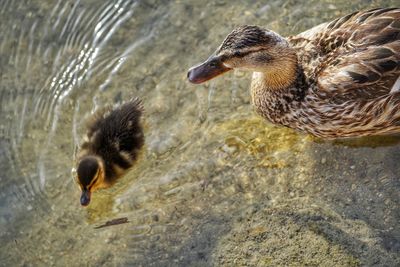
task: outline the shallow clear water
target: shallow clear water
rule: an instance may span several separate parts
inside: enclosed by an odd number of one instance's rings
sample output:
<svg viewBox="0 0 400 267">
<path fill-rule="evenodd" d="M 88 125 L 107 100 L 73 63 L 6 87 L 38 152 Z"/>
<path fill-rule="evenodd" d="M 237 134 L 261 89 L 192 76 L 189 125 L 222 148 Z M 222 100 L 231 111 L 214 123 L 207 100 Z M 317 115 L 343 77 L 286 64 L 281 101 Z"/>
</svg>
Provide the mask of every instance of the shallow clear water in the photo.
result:
<svg viewBox="0 0 400 267">
<path fill-rule="evenodd" d="M 399 179 L 400 141 L 399 137 L 375 138 L 328 142 L 268 124 L 254 114 L 250 105 L 248 89 L 251 74 L 239 72 L 230 73 L 202 86 L 191 85 L 186 80 L 186 69 L 208 57 L 235 26 L 243 24 L 263 25 L 284 35 L 294 34 L 354 10 L 380 6 L 394 6 L 398 1 L 278 1 L 150 1 L 81 1 L 3 0 L 0 9 L 0 99 L 1 103 L 0 124 L 0 258 L 2 266 L 93 266 L 106 265 L 165 266 L 250 265 L 269 266 L 290 265 L 355 266 L 359 265 L 400 266 L 400 188 Z M 146 111 L 145 119 L 146 147 L 137 165 L 113 188 L 95 193 L 88 209 L 79 206 L 79 190 L 73 180 L 74 155 L 84 130 L 84 121 L 92 111 L 107 104 L 117 103 L 136 95 L 143 99 Z M 95 229 L 106 221 L 127 216 L 130 223 Z"/>
</svg>

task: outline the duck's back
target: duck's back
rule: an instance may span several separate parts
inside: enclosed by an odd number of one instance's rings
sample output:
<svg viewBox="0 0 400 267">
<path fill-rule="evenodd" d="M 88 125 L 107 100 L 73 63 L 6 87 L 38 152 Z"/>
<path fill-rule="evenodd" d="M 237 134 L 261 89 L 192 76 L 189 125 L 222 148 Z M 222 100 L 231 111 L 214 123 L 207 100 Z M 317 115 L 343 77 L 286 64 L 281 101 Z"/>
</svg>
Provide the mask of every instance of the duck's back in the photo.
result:
<svg viewBox="0 0 400 267">
<path fill-rule="evenodd" d="M 400 8 L 386 8 L 353 13 L 328 23 L 324 23 L 298 35 L 287 38 L 298 53 L 300 63 L 303 67 L 307 81 L 322 94 L 349 98 L 366 99 L 377 98 L 400 90 Z"/>
</svg>

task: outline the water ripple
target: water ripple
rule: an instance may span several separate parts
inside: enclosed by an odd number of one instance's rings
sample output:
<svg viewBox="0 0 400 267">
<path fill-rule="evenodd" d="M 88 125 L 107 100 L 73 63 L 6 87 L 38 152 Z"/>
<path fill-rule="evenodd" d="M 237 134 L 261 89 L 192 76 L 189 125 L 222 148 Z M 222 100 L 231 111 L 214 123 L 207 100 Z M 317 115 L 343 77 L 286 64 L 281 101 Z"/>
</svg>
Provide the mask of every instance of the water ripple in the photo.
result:
<svg viewBox="0 0 400 267">
<path fill-rule="evenodd" d="M 75 108 L 74 123 L 69 123 L 70 120 L 63 115 L 70 100 L 66 101 L 71 95 L 90 95 L 98 88 L 104 90 L 133 51 L 151 38 L 151 34 L 141 37 L 134 34 L 117 49 L 112 49 L 109 44 L 124 23 L 132 18 L 138 5 L 138 1 L 111 1 L 89 6 L 79 1 L 73 3 L 60 0 L 52 7 L 48 18 L 27 16 L 21 24 L 15 24 L 11 21 L 6 25 L 0 26 L 4 37 L 0 43 L 0 53 L 5 56 L 8 67 L 1 66 L 3 80 L 1 94 L 2 111 L 1 116 L 3 129 L 1 138 L 10 141 L 6 147 L 5 152 L 9 168 L 23 177 L 24 184 L 12 188 L 18 201 L 14 203 L 26 203 L 25 195 L 30 197 L 43 194 L 49 194 L 50 187 L 45 185 L 57 177 L 49 164 L 59 164 L 52 161 L 55 147 L 59 139 L 60 130 L 65 132 L 64 138 L 68 139 L 68 132 L 59 127 L 71 127 L 71 133 L 77 145 L 79 140 L 76 125 L 83 122 L 76 119 L 80 112 L 79 99 Z M 3 3 L 0 12 L 9 16 L 14 13 L 23 12 L 26 7 L 19 1 L 8 1 Z M 74 144 L 71 152 L 65 156 L 71 155 L 76 147 Z M 68 160 L 62 166 L 69 168 Z M 38 135 L 43 130 L 48 133 L 44 135 Z M 97 79 L 97 84 L 92 84 L 92 79 Z M 26 164 L 33 161 L 37 164 Z M 10 46 L 14 39 L 15 45 Z M 28 155 L 25 151 L 32 151 Z"/>
<path fill-rule="evenodd" d="M 233 27 L 243 24 L 267 25 L 278 32 L 288 33 L 293 28 L 301 30 L 349 11 L 369 7 L 362 0 L 351 6 L 348 1 L 329 1 L 313 0 L 307 5 L 298 1 L 290 1 L 282 6 L 281 0 L 270 0 L 266 6 L 257 1 L 219 1 L 105 0 L 4 0 L 0 6 L 0 158 L 0 221 L 1 265 L 13 266 L 50 265 L 181 266 L 239 265 L 244 258 L 246 264 L 276 260 L 281 264 L 294 255 L 316 255 L 330 266 L 329 260 L 370 265 L 377 262 L 386 266 L 398 266 L 399 224 L 398 142 L 388 142 L 369 147 L 361 143 L 354 147 L 341 143 L 319 142 L 287 129 L 271 126 L 253 115 L 248 91 L 249 75 L 237 71 L 223 76 L 203 86 L 193 86 L 186 82 L 186 69 L 211 53 Z M 132 97 L 137 95 L 144 100 L 146 144 L 136 166 L 112 188 L 94 193 L 91 205 L 84 210 L 79 204 L 79 190 L 74 180 L 73 160 L 88 116 L 97 109 Z M 95 227 L 115 218 L 127 218 L 127 223 L 96 229 Z"/>
</svg>

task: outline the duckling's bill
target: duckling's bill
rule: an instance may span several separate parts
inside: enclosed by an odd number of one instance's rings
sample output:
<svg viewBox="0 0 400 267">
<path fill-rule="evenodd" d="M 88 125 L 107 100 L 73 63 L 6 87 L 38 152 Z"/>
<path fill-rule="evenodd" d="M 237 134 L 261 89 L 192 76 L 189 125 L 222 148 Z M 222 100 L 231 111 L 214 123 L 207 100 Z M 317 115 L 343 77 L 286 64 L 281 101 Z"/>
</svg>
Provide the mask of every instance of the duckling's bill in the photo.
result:
<svg viewBox="0 0 400 267">
<path fill-rule="evenodd" d="M 89 190 L 85 189 L 83 189 L 82 192 L 80 200 L 80 202 L 82 206 L 86 206 L 89 205 L 91 198 L 91 192 Z"/>
</svg>

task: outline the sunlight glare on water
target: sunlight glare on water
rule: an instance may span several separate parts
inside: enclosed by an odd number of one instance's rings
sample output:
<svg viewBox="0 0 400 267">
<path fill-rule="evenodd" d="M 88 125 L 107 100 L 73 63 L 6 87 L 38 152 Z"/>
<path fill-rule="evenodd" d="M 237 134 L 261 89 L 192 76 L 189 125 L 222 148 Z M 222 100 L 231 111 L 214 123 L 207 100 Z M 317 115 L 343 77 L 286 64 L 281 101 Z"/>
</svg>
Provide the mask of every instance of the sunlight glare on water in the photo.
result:
<svg viewBox="0 0 400 267">
<path fill-rule="evenodd" d="M 398 138 L 364 138 L 359 140 L 325 141 L 267 123 L 252 112 L 249 92 L 250 74 L 239 71 L 229 73 L 204 85 L 190 85 L 186 79 L 186 70 L 211 55 L 226 35 L 236 26 L 246 24 L 263 25 L 283 35 L 296 34 L 313 26 L 356 10 L 382 6 L 394 6 L 396 1 L 245 1 L 185 1 L 129 0 L 107 1 L 83 0 L 79 1 L 5 0 L 0 6 L 1 21 L 0 26 L 0 104 L 0 220 L 0 266 L 83 266 L 119 265 L 138 266 L 280 266 L 289 263 L 296 266 L 312 265 L 335 266 L 395 266 L 400 264 L 399 191 L 399 174 L 400 147 Z M 79 203 L 80 191 L 73 178 L 74 157 L 84 131 L 84 123 L 93 111 L 106 105 L 116 104 L 135 96 L 140 97 L 144 103 L 146 144 L 136 166 L 112 188 L 94 193 L 92 202 L 88 208 L 82 208 Z M 116 218 L 128 218 L 128 223 L 95 229 Z"/>
</svg>

